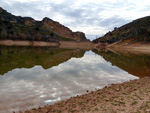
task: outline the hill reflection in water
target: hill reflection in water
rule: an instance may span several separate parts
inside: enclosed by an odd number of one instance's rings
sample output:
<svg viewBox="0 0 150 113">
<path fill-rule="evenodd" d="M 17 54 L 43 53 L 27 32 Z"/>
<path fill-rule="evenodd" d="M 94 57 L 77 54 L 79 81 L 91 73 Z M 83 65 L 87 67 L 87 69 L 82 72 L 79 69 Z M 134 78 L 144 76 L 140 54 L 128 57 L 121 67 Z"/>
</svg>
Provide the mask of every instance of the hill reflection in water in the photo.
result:
<svg viewBox="0 0 150 113">
<path fill-rule="evenodd" d="M 6 73 L 11 70 L 18 68 L 31 68 L 37 65 L 41 65 L 44 69 L 52 68 L 51 67 L 59 65 L 59 64 L 64 62 L 68 60 L 73 57 L 79 58 L 77 57 L 83 57 L 83 56 L 85 52 L 84 50 L 79 50 L 81 51 L 76 50 L 64 49 L 55 48 L 45 47 L 4 47 L 0 46 L 0 62 L 1 60 L 0 67 L 0 74 L 2 75 Z"/>
<path fill-rule="evenodd" d="M 132 53 L 121 51 L 107 51 L 103 52 L 105 51 L 100 51 L 98 52 L 97 50 L 93 50 L 93 52 L 95 52 L 97 54 L 101 56 L 107 61 L 112 63 L 112 65 L 119 67 L 119 68 L 124 70 L 133 75 L 138 76 L 136 77 L 141 77 L 150 76 L 150 55 L 146 54 Z"/>
</svg>

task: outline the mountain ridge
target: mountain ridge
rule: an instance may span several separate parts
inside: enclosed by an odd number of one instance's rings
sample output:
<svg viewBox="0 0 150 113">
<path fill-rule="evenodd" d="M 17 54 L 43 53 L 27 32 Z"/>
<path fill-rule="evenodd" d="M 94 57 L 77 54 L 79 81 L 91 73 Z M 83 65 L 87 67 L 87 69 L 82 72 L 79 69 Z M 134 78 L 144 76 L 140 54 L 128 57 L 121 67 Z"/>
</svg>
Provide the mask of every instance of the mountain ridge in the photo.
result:
<svg viewBox="0 0 150 113">
<path fill-rule="evenodd" d="M 54 21 L 51 19 L 47 17 L 43 18 L 43 20 L 39 21 L 37 21 L 30 17 L 26 17 L 16 16 L 8 12 L 1 7 L 0 8 L 0 25 L 1 23 L 0 30 L 0 39 L 4 39 L 21 40 L 32 40 L 49 41 L 53 41 L 70 40 L 87 40 L 84 33 L 82 32 L 76 31 L 78 32 L 73 32 L 67 27 L 66 27 L 58 22 Z"/>
</svg>

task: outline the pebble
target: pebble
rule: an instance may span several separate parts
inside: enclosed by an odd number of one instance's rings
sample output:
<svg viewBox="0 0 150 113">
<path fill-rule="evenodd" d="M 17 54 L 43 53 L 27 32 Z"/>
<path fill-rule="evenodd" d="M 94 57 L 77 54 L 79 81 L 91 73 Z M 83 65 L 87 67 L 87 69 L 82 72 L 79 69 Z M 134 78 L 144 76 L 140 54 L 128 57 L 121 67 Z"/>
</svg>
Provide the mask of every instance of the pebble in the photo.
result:
<svg viewBox="0 0 150 113">
<path fill-rule="evenodd" d="M 109 101 L 108 97 L 106 100 L 107 101 Z"/>
<path fill-rule="evenodd" d="M 115 90 L 119 91 L 121 89 L 118 88 Z"/>
<path fill-rule="evenodd" d="M 146 112 L 150 112 L 150 109 L 146 109 Z"/>
</svg>

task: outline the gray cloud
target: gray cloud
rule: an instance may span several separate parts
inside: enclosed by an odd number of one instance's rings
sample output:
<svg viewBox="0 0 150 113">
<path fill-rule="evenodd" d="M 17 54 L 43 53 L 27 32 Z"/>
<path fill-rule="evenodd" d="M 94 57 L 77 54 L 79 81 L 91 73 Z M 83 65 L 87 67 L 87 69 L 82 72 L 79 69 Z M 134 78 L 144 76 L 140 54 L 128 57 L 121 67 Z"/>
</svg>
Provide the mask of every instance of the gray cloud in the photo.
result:
<svg viewBox="0 0 150 113">
<path fill-rule="evenodd" d="M 114 15 L 114 16 L 106 19 L 99 22 L 99 25 L 102 26 L 106 27 L 110 29 L 113 29 L 114 27 L 118 27 L 127 23 L 131 21 L 132 20 L 124 19 L 122 18 L 117 15 Z"/>
<path fill-rule="evenodd" d="M 149 11 L 150 7 L 150 5 L 148 3 L 147 6 L 146 6 L 140 10 L 142 12 Z M 149 16 L 150 14 L 148 15 L 146 16 Z"/>
<path fill-rule="evenodd" d="M 20 16 L 18 15 L 25 16 L 30 16 L 34 18 L 41 18 L 41 15 L 45 14 L 42 12 L 44 12 L 40 7 L 38 2 L 25 3 L 19 2 L 15 2 L 11 4 L 9 4 L 6 2 L 5 4 L 5 1 L 2 5 L 4 9 L 5 9 L 13 14 L 17 15 Z"/>
</svg>

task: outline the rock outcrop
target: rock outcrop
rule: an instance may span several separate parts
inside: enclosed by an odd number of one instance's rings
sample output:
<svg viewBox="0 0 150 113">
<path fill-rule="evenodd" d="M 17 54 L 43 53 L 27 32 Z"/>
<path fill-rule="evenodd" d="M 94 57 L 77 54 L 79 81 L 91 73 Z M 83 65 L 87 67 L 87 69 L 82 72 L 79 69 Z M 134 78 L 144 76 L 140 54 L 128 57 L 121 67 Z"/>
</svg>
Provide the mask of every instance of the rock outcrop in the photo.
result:
<svg viewBox="0 0 150 113">
<path fill-rule="evenodd" d="M 33 40 L 48 41 L 52 41 L 69 40 L 79 40 L 83 41 L 86 40 L 85 34 L 81 32 L 73 32 L 68 28 L 58 22 L 52 20 L 46 17 L 41 21 L 37 21 L 30 17 L 27 17 L 15 16 L 10 13 L 9 13 L 1 8 L 0 9 L 0 22 L 1 26 L 0 27 L 0 39 L 5 39 L 22 40 Z"/>
<path fill-rule="evenodd" d="M 58 22 L 56 22 L 46 17 L 42 20 L 41 25 L 42 23 L 41 27 L 49 30 L 54 32 L 55 33 L 56 33 L 64 37 L 71 38 L 77 40 L 86 40 L 85 35 L 83 32 L 73 32 L 68 28 L 64 26 Z"/>
</svg>

